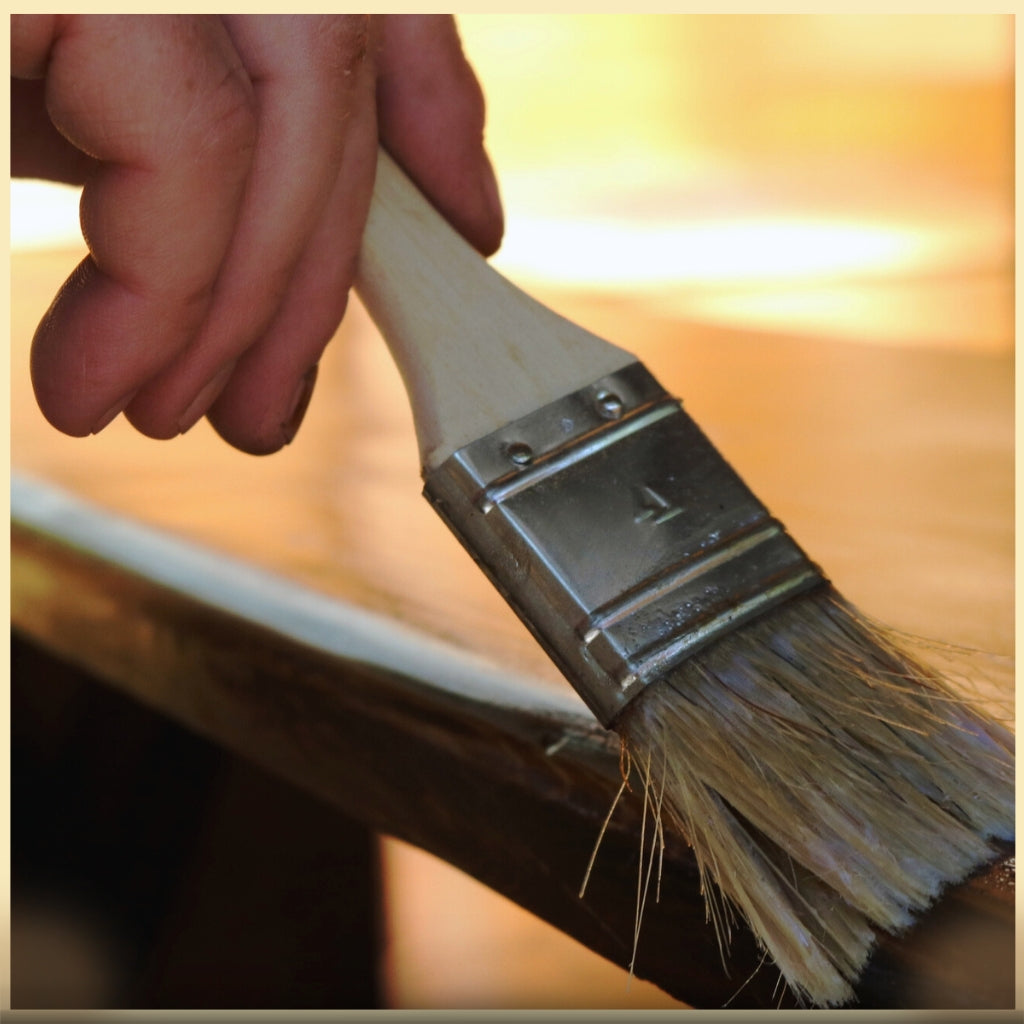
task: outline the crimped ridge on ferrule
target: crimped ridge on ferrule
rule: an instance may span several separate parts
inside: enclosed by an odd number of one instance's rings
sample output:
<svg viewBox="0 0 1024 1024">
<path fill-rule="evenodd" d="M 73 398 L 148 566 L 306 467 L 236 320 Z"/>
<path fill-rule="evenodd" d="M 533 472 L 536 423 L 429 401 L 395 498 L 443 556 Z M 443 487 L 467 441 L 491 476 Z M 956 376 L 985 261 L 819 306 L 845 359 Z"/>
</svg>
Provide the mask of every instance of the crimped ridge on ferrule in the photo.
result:
<svg viewBox="0 0 1024 1024">
<path fill-rule="evenodd" d="M 784 529 L 777 521 L 769 519 L 764 527 L 729 539 L 710 550 L 701 558 L 684 561 L 653 578 L 643 581 L 635 588 L 625 593 L 617 600 L 597 610 L 588 621 L 584 641 L 589 642 L 600 632 L 622 621 L 650 603 L 695 580 L 702 575 L 718 568 L 761 544 L 776 538 L 784 533 Z"/>
<path fill-rule="evenodd" d="M 733 605 L 713 618 L 696 624 L 654 648 L 634 656 L 628 673 L 618 681 L 623 692 L 649 684 L 661 678 L 670 670 L 719 637 L 729 632 L 758 615 L 775 607 L 784 600 L 805 592 L 823 582 L 823 578 L 817 568 L 811 565 L 771 587 L 767 587 L 746 600 Z"/>
</svg>

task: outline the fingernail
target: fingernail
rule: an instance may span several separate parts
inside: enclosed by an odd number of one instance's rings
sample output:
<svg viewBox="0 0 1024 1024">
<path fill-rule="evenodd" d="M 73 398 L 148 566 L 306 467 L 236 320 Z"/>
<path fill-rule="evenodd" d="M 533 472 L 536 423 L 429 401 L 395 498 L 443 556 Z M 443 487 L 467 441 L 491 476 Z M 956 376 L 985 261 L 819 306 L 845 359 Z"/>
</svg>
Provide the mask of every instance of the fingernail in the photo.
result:
<svg viewBox="0 0 1024 1024">
<path fill-rule="evenodd" d="M 90 433 L 94 435 L 99 433 L 109 425 L 126 407 L 134 396 L 134 391 L 121 399 L 102 416 L 97 420 Z"/>
<path fill-rule="evenodd" d="M 179 419 L 178 424 L 179 433 L 184 434 L 189 430 L 205 415 L 226 384 L 234 369 L 234 362 L 220 370 L 208 383 L 204 385 Z"/>
<path fill-rule="evenodd" d="M 315 365 L 302 377 L 296 389 L 290 408 L 289 414 L 282 424 L 282 431 L 285 444 L 290 444 L 294 438 L 305 416 L 314 388 L 318 373 L 318 366 Z"/>
</svg>

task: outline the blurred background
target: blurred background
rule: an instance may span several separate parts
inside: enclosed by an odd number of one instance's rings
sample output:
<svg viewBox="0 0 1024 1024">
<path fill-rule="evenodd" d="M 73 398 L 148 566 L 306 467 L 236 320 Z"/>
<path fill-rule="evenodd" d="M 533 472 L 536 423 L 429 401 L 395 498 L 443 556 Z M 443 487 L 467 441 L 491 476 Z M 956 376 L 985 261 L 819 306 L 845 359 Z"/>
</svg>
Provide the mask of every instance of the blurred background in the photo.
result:
<svg viewBox="0 0 1024 1024">
<path fill-rule="evenodd" d="M 462 39 L 489 101 L 487 143 L 499 173 L 507 214 L 507 238 L 494 263 L 528 290 L 579 297 L 581 302 L 640 304 L 656 315 L 720 326 L 861 343 L 1009 353 L 1014 346 L 1013 177 L 1014 24 L 1011 16 L 715 15 L 549 15 L 462 15 Z M 676 1002 L 627 976 L 453 869 L 401 843 L 384 841 L 384 865 L 389 937 L 387 975 L 390 1005 L 397 1008 L 542 1006 L 673 1007 Z M 78 246 L 76 194 L 31 183 L 12 183 L 13 250 Z M 462 907 L 457 922 L 445 908 Z"/>
</svg>

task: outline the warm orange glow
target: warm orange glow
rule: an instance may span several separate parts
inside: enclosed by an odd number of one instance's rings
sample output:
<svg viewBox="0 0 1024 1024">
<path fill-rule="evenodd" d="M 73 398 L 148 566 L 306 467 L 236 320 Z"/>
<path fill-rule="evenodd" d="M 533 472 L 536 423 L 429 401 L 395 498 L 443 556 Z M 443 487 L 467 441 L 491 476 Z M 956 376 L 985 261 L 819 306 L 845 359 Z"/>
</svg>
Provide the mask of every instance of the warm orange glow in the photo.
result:
<svg viewBox="0 0 1024 1024">
<path fill-rule="evenodd" d="M 489 104 L 488 144 L 500 171 L 509 212 L 507 237 L 496 264 L 522 283 L 645 297 L 681 317 L 749 328 L 900 343 L 1004 349 L 1012 344 L 1013 22 L 1005 16 L 693 16 L 477 16 L 461 18 L 466 47 L 483 81 Z"/>
</svg>

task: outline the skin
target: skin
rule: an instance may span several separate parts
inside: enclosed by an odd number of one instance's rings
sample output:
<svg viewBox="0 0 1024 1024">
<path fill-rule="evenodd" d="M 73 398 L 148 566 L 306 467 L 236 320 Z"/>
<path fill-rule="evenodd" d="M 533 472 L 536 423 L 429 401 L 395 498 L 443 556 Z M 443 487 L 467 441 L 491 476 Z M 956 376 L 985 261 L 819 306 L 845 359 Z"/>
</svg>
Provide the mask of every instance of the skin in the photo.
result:
<svg viewBox="0 0 1024 1024">
<path fill-rule="evenodd" d="M 320 356 L 344 316 L 370 201 L 378 143 L 386 148 L 458 231 L 485 255 L 499 247 L 503 226 L 497 184 L 483 145 L 484 105 L 480 86 L 463 55 L 452 18 L 441 15 L 141 15 L 17 15 L 11 17 L 12 174 L 82 184 L 81 222 L 89 253 L 60 290 L 32 339 L 31 376 L 40 410 L 57 429 L 76 437 L 98 432 L 121 412 L 143 435 L 164 439 L 179 436 L 205 415 L 225 440 L 247 453 L 268 454 L 292 441 L 310 398 Z"/>
</svg>

